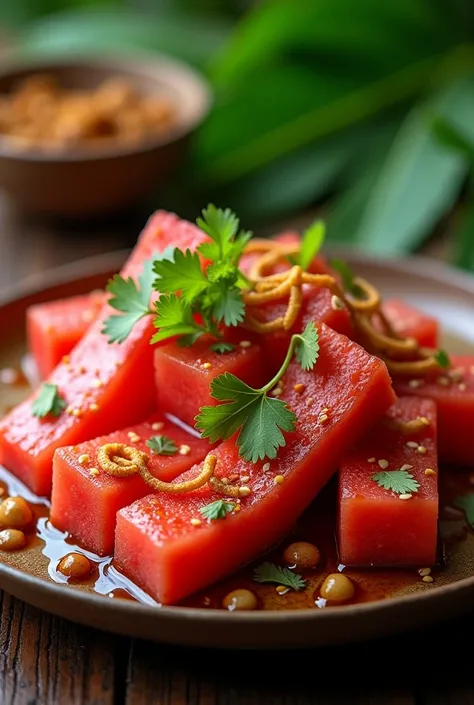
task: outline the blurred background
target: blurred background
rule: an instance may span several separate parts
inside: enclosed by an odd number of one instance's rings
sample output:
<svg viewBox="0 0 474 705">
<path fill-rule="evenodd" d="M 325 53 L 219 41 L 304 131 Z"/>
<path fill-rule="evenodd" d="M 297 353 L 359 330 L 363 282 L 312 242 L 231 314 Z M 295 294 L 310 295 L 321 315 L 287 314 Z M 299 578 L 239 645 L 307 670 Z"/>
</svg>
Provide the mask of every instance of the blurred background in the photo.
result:
<svg viewBox="0 0 474 705">
<path fill-rule="evenodd" d="M 6 196 L 0 202 L 0 244 L 5 253 L 21 237 L 22 248 L 3 260 L 3 282 L 48 265 L 110 248 L 129 247 L 150 210 L 165 207 L 193 220 L 209 201 L 235 210 L 244 226 L 262 234 L 309 221 L 317 211 L 327 220 L 327 241 L 390 257 L 413 252 L 432 242 L 451 263 L 466 270 L 474 270 L 474 3 L 470 0 L 134 0 L 3 0 L 0 4 L 0 44 L 4 63 L 12 57 L 35 60 L 56 55 L 66 60 L 69 54 L 131 56 L 141 52 L 166 54 L 189 64 L 207 79 L 212 93 L 211 110 L 192 136 L 191 142 L 175 173 L 127 212 L 90 223 L 48 221 L 32 214 L 23 214 Z"/>
</svg>

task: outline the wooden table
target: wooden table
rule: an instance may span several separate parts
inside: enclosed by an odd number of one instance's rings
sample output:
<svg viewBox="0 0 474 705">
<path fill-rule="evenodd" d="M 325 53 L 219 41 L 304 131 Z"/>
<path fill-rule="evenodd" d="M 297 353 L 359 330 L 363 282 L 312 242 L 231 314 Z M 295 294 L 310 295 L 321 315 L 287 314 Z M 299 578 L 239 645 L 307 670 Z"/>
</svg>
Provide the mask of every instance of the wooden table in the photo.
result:
<svg viewBox="0 0 474 705">
<path fill-rule="evenodd" d="M 79 626 L 36 610 L 5 594 L 0 593 L 0 705 L 185 705 L 352 705 L 474 705 L 474 671 L 470 645 L 474 624 L 474 614 L 430 630 L 363 645 L 292 652 L 236 652 L 193 650 L 134 641 Z M 0 288 L 2 292 L 20 279 L 57 265 L 109 250 L 132 246 L 147 214 L 140 211 L 108 221 L 78 225 L 54 224 L 21 216 L 0 199 Z"/>
</svg>

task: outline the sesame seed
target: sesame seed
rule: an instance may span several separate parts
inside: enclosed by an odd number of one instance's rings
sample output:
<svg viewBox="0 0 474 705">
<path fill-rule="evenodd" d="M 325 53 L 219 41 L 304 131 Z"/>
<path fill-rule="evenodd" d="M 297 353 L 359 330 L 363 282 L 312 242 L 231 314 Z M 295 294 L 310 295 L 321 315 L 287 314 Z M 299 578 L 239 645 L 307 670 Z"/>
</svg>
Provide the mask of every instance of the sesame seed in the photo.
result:
<svg viewBox="0 0 474 705">
<path fill-rule="evenodd" d="M 284 476 L 280 475 L 276 475 L 274 478 L 274 484 L 281 484 L 283 483 L 285 479 Z"/>
<path fill-rule="evenodd" d="M 229 479 L 225 476 L 220 478 L 222 484 L 227 485 L 229 483 Z"/>
<path fill-rule="evenodd" d="M 439 376 L 436 380 L 437 383 L 442 386 L 447 386 L 450 384 L 450 380 L 448 377 L 444 376 Z"/>
<path fill-rule="evenodd" d="M 293 388 L 296 393 L 300 394 L 304 391 L 305 387 L 306 386 L 302 383 L 298 383 L 294 385 Z"/>
<path fill-rule="evenodd" d="M 384 470 L 388 468 L 389 464 L 389 462 L 385 459 L 379 459 L 378 462 L 379 467 Z"/>
<path fill-rule="evenodd" d="M 90 458 L 88 454 L 81 454 L 78 459 L 78 461 L 80 465 L 84 465 L 90 461 Z"/>
<path fill-rule="evenodd" d="M 436 471 L 431 468 L 426 468 L 424 472 L 425 476 L 436 476 Z"/>
<path fill-rule="evenodd" d="M 93 403 L 89 405 L 89 410 L 95 412 L 99 410 L 99 405 L 97 403 Z"/>
<path fill-rule="evenodd" d="M 82 415 L 82 411 L 80 409 L 76 408 L 75 407 L 72 411 L 72 415 L 75 417 L 80 417 Z"/>
<path fill-rule="evenodd" d="M 314 401 L 313 397 L 308 397 L 306 400 L 306 406 L 308 407 L 312 405 Z"/>
<path fill-rule="evenodd" d="M 73 407 L 70 406 L 66 408 L 66 414 L 71 415 L 72 415 L 74 410 Z"/>
<path fill-rule="evenodd" d="M 423 384 L 423 380 L 419 379 L 413 379 L 409 381 L 408 384 L 409 387 L 414 389 L 422 386 Z"/>
<path fill-rule="evenodd" d="M 318 422 L 321 423 L 323 423 L 327 421 L 328 419 L 329 418 L 327 414 L 321 414 L 318 418 Z"/>
<path fill-rule="evenodd" d="M 247 486 L 244 485 L 244 486 L 239 487 L 239 493 L 240 497 L 246 497 L 250 495 L 251 491 L 251 489 Z"/>
<path fill-rule="evenodd" d="M 70 356 L 68 355 L 64 355 L 62 358 L 62 362 L 67 365 L 68 364 L 70 363 Z"/>
<path fill-rule="evenodd" d="M 241 342 L 240 340 L 239 346 L 244 349 L 251 347 L 252 344 L 251 341 L 247 340 L 242 340 Z"/>
<path fill-rule="evenodd" d="M 425 446 L 421 445 L 420 444 L 417 448 L 417 452 L 423 455 L 427 453 L 427 450 Z"/>
<path fill-rule="evenodd" d="M 417 442 L 413 441 L 408 441 L 406 444 L 407 447 L 411 448 L 415 448 L 417 449 L 419 444 Z"/>
<path fill-rule="evenodd" d="M 86 372 L 86 368 L 84 366 L 80 366 L 78 369 L 78 372 L 81 374 L 85 374 Z"/>
<path fill-rule="evenodd" d="M 103 382 L 100 379 L 96 379 L 92 381 L 92 387 L 97 388 L 99 388 L 103 386 Z"/>
<path fill-rule="evenodd" d="M 463 392 L 466 391 L 467 387 L 467 385 L 463 382 L 462 382 L 458 384 L 458 387 L 459 391 Z"/>
<path fill-rule="evenodd" d="M 179 454 L 182 455 L 189 455 L 191 451 L 191 447 L 189 445 L 183 444 L 179 446 Z"/>
<path fill-rule="evenodd" d="M 262 466 L 262 470 L 265 472 L 269 471 L 270 469 L 270 464 L 271 463 L 267 462 Z"/>
<path fill-rule="evenodd" d="M 279 585 L 276 587 L 276 591 L 279 595 L 283 595 L 286 594 L 289 590 L 289 588 L 285 586 Z"/>
<path fill-rule="evenodd" d="M 202 368 L 208 370 L 212 368 L 212 363 L 208 362 L 206 362 L 202 364 Z"/>
<path fill-rule="evenodd" d="M 127 435 L 130 441 L 135 443 L 140 441 L 141 439 L 139 435 L 135 432 L 131 431 L 127 433 Z"/>
<path fill-rule="evenodd" d="M 82 317 L 83 321 L 86 322 L 90 322 L 93 320 L 94 316 L 94 312 L 90 310 L 87 310 L 83 312 Z"/>
<path fill-rule="evenodd" d="M 194 526 L 198 526 L 202 523 L 200 519 L 196 518 L 191 518 L 190 523 Z"/>
<path fill-rule="evenodd" d="M 91 468 L 89 472 L 90 475 L 95 477 L 99 475 L 99 470 L 96 468 Z"/>
<path fill-rule="evenodd" d="M 325 408 L 321 409 L 321 414 L 323 414 L 328 412 L 331 410 L 327 407 L 323 407 Z"/>
<path fill-rule="evenodd" d="M 433 583 L 434 581 L 433 577 L 430 575 L 426 575 L 422 577 L 422 581 L 426 583 Z"/>
<path fill-rule="evenodd" d="M 250 478 L 250 476 L 246 475 L 241 478 L 241 482 L 244 483 L 245 483 L 249 482 Z"/>
<path fill-rule="evenodd" d="M 431 571 L 431 568 L 427 567 L 425 568 L 421 568 L 418 570 L 418 574 L 422 577 L 429 575 L 430 575 Z"/>
<path fill-rule="evenodd" d="M 331 298 L 331 308 L 334 310 L 342 310 L 346 307 L 345 306 L 343 302 L 338 296 L 334 295 Z"/>
<path fill-rule="evenodd" d="M 241 510 L 241 509 L 240 505 L 236 504 L 234 507 L 233 511 L 234 513 L 236 512 L 240 512 Z"/>
<path fill-rule="evenodd" d="M 421 416 L 417 419 L 422 423 L 427 426 L 429 426 L 431 422 L 430 421 L 427 417 Z"/>
<path fill-rule="evenodd" d="M 164 422 L 154 422 L 152 425 L 152 430 L 156 431 L 161 430 L 164 426 Z"/>
<path fill-rule="evenodd" d="M 376 462 L 376 458 L 374 457 L 370 457 L 372 458 L 368 458 L 367 461 L 369 463 L 374 463 Z"/>
<path fill-rule="evenodd" d="M 232 483 L 233 483 L 239 479 L 239 475 L 236 473 L 235 473 L 229 476 L 229 482 Z"/>
<path fill-rule="evenodd" d="M 407 471 L 413 468 L 413 466 L 409 464 L 404 464 L 400 467 L 400 471 Z"/>
<path fill-rule="evenodd" d="M 402 493 L 404 494 L 400 494 L 399 497 L 400 500 L 409 500 L 411 497 L 412 499 L 412 494 L 408 493 Z"/>
<path fill-rule="evenodd" d="M 271 391 L 271 395 L 274 397 L 278 397 L 282 394 L 282 390 L 283 391 L 281 387 L 276 387 Z"/>
</svg>

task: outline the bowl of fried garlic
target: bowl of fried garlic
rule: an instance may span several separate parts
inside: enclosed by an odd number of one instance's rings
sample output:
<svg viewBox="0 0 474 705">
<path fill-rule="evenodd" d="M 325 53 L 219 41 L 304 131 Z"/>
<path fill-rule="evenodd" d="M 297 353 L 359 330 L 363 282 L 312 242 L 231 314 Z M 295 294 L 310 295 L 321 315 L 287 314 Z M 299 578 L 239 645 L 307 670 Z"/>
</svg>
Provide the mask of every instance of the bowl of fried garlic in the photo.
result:
<svg viewBox="0 0 474 705">
<path fill-rule="evenodd" d="M 176 170 L 185 156 L 190 137 L 208 113 L 211 100 L 207 82 L 191 67 L 168 57 L 155 55 L 147 58 L 82 58 L 36 62 L 17 62 L 0 70 L 0 185 L 18 205 L 31 212 L 62 216 L 94 216 L 125 209 L 133 205 L 164 183 Z"/>
</svg>

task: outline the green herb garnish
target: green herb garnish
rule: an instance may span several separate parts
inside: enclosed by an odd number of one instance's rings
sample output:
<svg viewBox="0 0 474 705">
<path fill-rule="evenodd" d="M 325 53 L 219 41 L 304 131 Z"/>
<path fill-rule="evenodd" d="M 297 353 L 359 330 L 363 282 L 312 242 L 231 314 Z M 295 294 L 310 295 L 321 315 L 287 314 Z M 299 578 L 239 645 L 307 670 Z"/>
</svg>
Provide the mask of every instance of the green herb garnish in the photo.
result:
<svg viewBox="0 0 474 705">
<path fill-rule="evenodd" d="M 451 361 L 449 356 L 447 352 L 443 349 L 439 349 L 434 356 L 435 360 L 439 367 L 444 368 L 442 369 L 447 369 L 451 367 Z"/>
<path fill-rule="evenodd" d="M 200 413 L 196 418 L 196 428 L 200 430 L 203 438 L 209 438 L 212 443 L 229 438 L 240 429 L 236 442 L 241 456 L 248 461 L 255 462 L 266 457 L 272 459 L 276 457 L 278 448 L 287 445 L 282 431 L 289 432 L 294 431 L 297 418 L 284 401 L 268 396 L 269 392 L 274 388 L 284 375 L 294 354 L 304 370 L 312 369 L 318 357 L 318 334 L 314 323 L 309 323 L 303 333 L 292 335 L 286 357 L 279 371 L 271 381 L 260 389 L 254 389 L 230 373 L 220 375 L 211 381 L 211 397 L 225 403 L 200 408 Z"/>
<path fill-rule="evenodd" d="M 109 343 L 121 343 L 127 338 L 138 321 L 145 316 L 152 313 L 150 306 L 150 301 L 154 276 L 153 271 L 153 262 L 150 260 L 145 263 L 143 272 L 138 278 L 138 286 L 132 278 L 124 278 L 116 274 L 108 284 L 106 289 L 112 296 L 108 302 L 111 307 L 119 311 L 120 315 L 115 314 L 108 317 L 104 322 L 102 333 L 109 337 Z"/>
<path fill-rule="evenodd" d="M 209 346 L 209 349 L 219 354 L 225 354 L 234 351 L 236 346 L 234 344 L 224 341 L 219 341 Z"/>
<path fill-rule="evenodd" d="M 320 251 L 325 239 L 325 223 L 320 220 L 316 220 L 303 233 L 299 255 L 293 257 L 291 261 L 301 266 L 303 270 L 307 270 L 316 256 Z"/>
<path fill-rule="evenodd" d="M 465 514 L 467 521 L 472 529 L 474 529 L 474 494 L 471 493 L 457 496 L 452 502 L 453 506 L 463 510 Z"/>
<path fill-rule="evenodd" d="M 210 521 L 225 518 L 228 513 L 232 512 L 236 505 L 230 502 L 220 499 L 222 500 L 217 500 L 201 508 L 199 511 L 204 517 Z"/>
<path fill-rule="evenodd" d="M 157 435 L 150 438 L 146 441 L 146 445 L 150 448 L 153 454 L 166 456 L 170 456 L 175 455 L 178 451 L 178 447 L 174 441 L 170 438 L 164 435 Z"/>
<path fill-rule="evenodd" d="M 286 567 L 279 566 L 269 562 L 265 562 L 255 568 L 253 578 L 254 581 L 260 583 L 274 583 L 287 587 L 296 591 L 303 590 L 306 586 L 306 582 L 301 575 L 295 573 Z"/>
<path fill-rule="evenodd" d="M 32 415 L 38 418 L 43 418 L 49 415 L 56 417 L 58 417 L 67 405 L 64 399 L 59 393 L 57 385 L 44 382 L 39 393 L 32 404 Z"/>
<path fill-rule="evenodd" d="M 417 493 L 419 488 L 419 483 L 410 473 L 404 470 L 397 470 L 395 471 L 384 471 L 374 474 L 371 479 L 377 483 L 380 487 L 398 494 L 408 494 Z"/>
<path fill-rule="evenodd" d="M 340 259 L 333 259 L 330 263 L 331 267 L 340 275 L 342 282 L 343 288 L 357 298 L 363 297 L 363 292 L 359 286 L 354 281 L 356 276 L 348 264 L 348 263 Z"/>
</svg>

